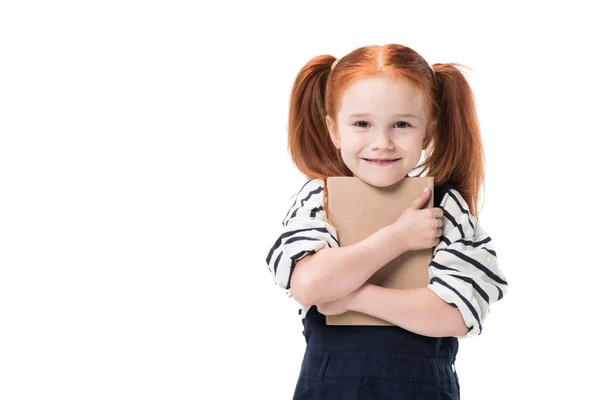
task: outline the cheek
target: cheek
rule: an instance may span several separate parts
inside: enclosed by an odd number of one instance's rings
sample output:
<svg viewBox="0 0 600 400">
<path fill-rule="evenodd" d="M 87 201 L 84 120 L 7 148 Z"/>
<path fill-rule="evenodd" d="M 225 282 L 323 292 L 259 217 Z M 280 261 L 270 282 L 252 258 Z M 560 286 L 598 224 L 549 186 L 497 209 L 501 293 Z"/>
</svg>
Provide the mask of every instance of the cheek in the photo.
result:
<svg viewBox="0 0 600 400">
<path fill-rule="evenodd" d="M 349 150 L 359 150 L 363 148 L 367 143 L 368 142 L 365 138 L 365 136 L 363 136 L 356 134 L 350 134 L 345 136 L 343 142 L 342 140 L 343 147 L 347 148 Z"/>
<path fill-rule="evenodd" d="M 420 153 L 422 149 L 422 139 L 423 138 L 418 135 L 414 135 L 410 137 L 408 137 L 398 143 L 400 145 L 409 152 L 411 153 L 416 152 L 420 154 Z"/>
</svg>

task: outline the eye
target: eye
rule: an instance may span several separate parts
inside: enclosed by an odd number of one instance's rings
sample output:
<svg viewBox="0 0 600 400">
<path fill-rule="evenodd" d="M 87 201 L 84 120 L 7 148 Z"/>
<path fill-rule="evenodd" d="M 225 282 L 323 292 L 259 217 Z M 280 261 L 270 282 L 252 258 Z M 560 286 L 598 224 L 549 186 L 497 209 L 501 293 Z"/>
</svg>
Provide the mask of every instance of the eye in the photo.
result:
<svg viewBox="0 0 600 400">
<path fill-rule="evenodd" d="M 399 125 L 400 128 L 405 128 L 412 127 L 412 125 L 404 121 L 399 121 L 393 126 Z M 353 125 L 358 127 L 361 128 L 367 128 L 369 124 L 365 121 L 359 121 L 353 124 Z"/>
<path fill-rule="evenodd" d="M 408 123 L 404 121 L 398 121 L 397 124 L 404 124 L 406 128 L 407 127 L 411 127 L 412 126 Z"/>
<path fill-rule="evenodd" d="M 367 125 L 369 124 L 365 121 L 359 121 L 355 123 L 354 122 L 354 126 L 356 126 L 360 128 L 365 128 L 368 126 L 361 126 L 357 124 L 367 124 Z"/>
</svg>

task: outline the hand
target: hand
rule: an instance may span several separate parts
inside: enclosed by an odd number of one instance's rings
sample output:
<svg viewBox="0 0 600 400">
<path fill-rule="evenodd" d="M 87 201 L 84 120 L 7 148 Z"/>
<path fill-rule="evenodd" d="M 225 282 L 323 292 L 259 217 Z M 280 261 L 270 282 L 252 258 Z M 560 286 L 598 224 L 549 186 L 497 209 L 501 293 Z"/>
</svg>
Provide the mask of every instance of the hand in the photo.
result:
<svg viewBox="0 0 600 400">
<path fill-rule="evenodd" d="M 432 248 L 438 245 L 442 234 L 443 220 L 443 210 L 437 207 L 421 209 L 426 203 L 431 194 L 429 188 L 427 191 L 420 194 L 403 213 L 392 225 L 400 233 L 403 244 L 405 250 L 416 250 Z"/>
<path fill-rule="evenodd" d="M 358 292 L 361 288 L 359 288 L 345 296 L 339 299 L 323 303 L 316 305 L 318 311 L 322 314 L 327 316 L 341 314 L 347 311 L 352 309 L 352 302 L 354 298 Z"/>
</svg>

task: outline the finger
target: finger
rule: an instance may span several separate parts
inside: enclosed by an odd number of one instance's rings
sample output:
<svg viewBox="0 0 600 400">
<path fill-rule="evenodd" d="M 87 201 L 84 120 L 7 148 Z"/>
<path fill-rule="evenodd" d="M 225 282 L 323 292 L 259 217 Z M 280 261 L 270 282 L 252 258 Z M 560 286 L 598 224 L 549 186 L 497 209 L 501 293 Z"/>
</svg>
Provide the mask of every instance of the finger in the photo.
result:
<svg viewBox="0 0 600 400">
<path fill-rule="evenodd" d="M 436 207 L 435 209 L 437 219 L 438 218 L 443 218 L 443 209 L 439 207 Z"/>
<path fill-rule="evenodd" d="M 430 191 L 429 188 L 425 188 L 425 190 L 415 199 L 413 201 L 409 206 L 408 208 L 410 209 L 417 210 L 421 208 L 425 204 L 428 199 L 430 195 Z"/>
</svg>

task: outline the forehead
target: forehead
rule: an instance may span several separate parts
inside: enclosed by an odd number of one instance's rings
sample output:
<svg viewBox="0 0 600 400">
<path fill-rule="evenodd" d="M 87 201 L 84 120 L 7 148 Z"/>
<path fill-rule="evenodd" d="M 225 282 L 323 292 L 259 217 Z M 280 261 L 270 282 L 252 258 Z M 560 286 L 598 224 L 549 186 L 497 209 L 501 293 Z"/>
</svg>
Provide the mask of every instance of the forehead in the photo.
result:
<svg viewBox="0 0 600 400">
<path fill-rule="evenodd" d="M 423 97 L 420 91 L 411 85 L 406 79 L 376 77 L 378 78 L 365 78 L 352 83 L 344 92 L 341 101 L 340 114 L 347 115 L 354 113 L 370 113 L 374 115 L 383 115 L 403 112 L 416 114 L 420 117 L 424 116 L 424 111 Z"/>
</svg>

